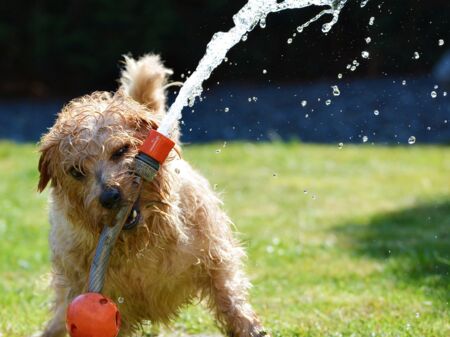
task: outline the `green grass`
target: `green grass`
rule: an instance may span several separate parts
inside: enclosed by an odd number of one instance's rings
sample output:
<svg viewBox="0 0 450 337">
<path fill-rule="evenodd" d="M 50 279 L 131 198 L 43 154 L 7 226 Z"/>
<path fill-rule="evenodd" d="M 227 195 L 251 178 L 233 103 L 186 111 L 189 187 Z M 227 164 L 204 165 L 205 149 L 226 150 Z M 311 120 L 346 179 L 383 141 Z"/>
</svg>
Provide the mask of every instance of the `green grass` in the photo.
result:
<svg viewBox="0 0 450 337">
<path fill-rule="evenodd" d="M 247 270 L 254 284 L 250 299 L 273 336 L 441 336 L 450 337 L 450 147 L 404 147 L 346 146 L 340 151 L 336 146 L 319 146 L 294 143 L 246 144 L 187 146 L 184 156 L 196 167 L 203 172 L 223 195 L 226 207 L 235 222 L 240 237 L 248 250 Z M 40 329 L 47 318 L 51 297 L 48 287 L 50 267 L 47 241 L 48 227 L 46 211 L 46 195 L 36 194 L 38 158 L 34 146 L 0 143 L 0 166 L 2 180 L 0 186 L 0 314 L 0 336 L 26 336 Z M 216 332 L 208 312 L 197 306 L 187 308 L 175 323 L 175 328 L 190 333 Z"/>
</svg>

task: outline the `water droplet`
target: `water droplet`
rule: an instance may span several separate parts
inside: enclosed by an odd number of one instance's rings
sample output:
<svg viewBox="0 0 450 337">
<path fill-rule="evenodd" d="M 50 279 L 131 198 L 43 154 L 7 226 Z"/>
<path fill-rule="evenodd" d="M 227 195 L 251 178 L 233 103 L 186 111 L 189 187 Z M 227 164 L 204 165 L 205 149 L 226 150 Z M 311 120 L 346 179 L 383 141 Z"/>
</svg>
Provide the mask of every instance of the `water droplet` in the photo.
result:
<svg viewBox="0 0 450 337">
<path fill-rule="evenodd" d="M 335 96 L 339 96 L 340 95 L 340 91 L 338 86 L 337 85 L 333 85 L 332 87 L 333 91 L 333 95 Z"/>
<path fill-rule="evenodd" d="M 443 46 L 445 43 L 446 42 L 442 39 L 439 39 L 438 44 L 439 46 Z"/>
<path fill-rule="evenodd" d="M 306 100 L 302 100 L 301 103 L 302 107 L 306 107 L 307 103 L 307 101 Z"/>
<path fill-rule="evenodd" d="M 416 137 L 414 136 L 410 136 L 408 139 L 408 144 L 412 145 L 415 144 L 416 140 Z"/>
<path fill-rule="evenodd" d="M 434 89 L 438 89 L 439 87 L 440 86 L 436 84 L 435 86 L 434 84 Z"/>
<path fill-rule="evenodd" d="M 350 70 L 352 71 L 352 72 L 356 70 L 356 66 L 351 66 Z"/>
<path fill-rule="evenodd" d="M 255 102 L 257 102 L 258 98 L 254 96 L 253 98 L 252 96 L 252 100 Z"/>
<path fill-rule="evenodd" d="M 248 99 L 248 102 L 252 102 L 252 98 L 250 96 Z"/>
<path fill-rule="evenodd" d="M 371 37 L 366 37 L 365 40 L 366 44 L 372 43 L 371 42 Z"/>
<path fill-rule="evenodd" d="M 406 80 L 403 80 L 402 83 L 403 86 L 407 85 L 406 84 Z"/>
<path fill-rule="evenodd" d="M 343 76 L 342 73 L 340 73 L 337 75 L 338 79 L 342 79 Z"/>
<path fill-rule="evenodd" d="M 230 108 L 229 110 L 229 107 L 225 107 L 224 110 L 225 112 L 229 112 Z"/>
<path fill-rule="evenodd" d="M 374 115 L 378 116 L 380 114 L 379 110 L 375 109 L 377 110 L 374 110 Z"/>
<path fill-rule="evenodd" d="M 322 29 L 321 29 L 323 33 L 328 33 L 331 29 L 333 25 L 333 24 L 334 23 L 331 22 L 323 24 Z"/>
<path fill-rule="evenodd" d="M 218 186 L 218 184 L 214 184 L 213 187 L 214 190 L 216 190 Z"/>
<path fill-rule="evenodd" d="M 124 298 L 122 297 L 118 297 L 117 300 L 118 303 L 120 304 L 124 303 Z"/>
<path fill-rule="evenodd" d="M 445 90 L 443 93 L 444 98 L 445 97 L 447 96 L 447 92 Z"/>
<path fill-rule="evenodd" d="M 270 245 L 266 247 L 266 252 L 270 254 L 272 254 L 274 252 L 274 248 Z"/>
<path fill-rule="evenodd" d="M 291 44 L 293 41 L 293 39 L 292 38 L 288 38 L 287 43 L 287 44 Z"/>
<path fill-rule="evenodd" d="M 361 56 L 363 57 L 361 58 L 368 59 L 370 55 L 371 54 L 367 51 L 362 51 Z"/>
<path fill-rule="evenodd" d="M 272 173 L 272 176 L 275 177 L 277 176 L 277 173 Z"/>
<path fill-rule="evenodd" d="M 303 29 L 303 27 L 302 26 L 298 26 L 297 28 L 297 32 L 300 33 L 302 33 Z"/>
<path fill-rule="evenodd" d="M 370 17 L 369 21 L 369 25 L 372 26 L 374 23 L 375 17 L 371 16 L 373 17 Z"/>
<path fill-rule="evenodd" d="M 338 149 L 342 149 L 344 145 L 341 141 L 339 144 L 338 142 Z"/>
<path fill-rule="evenodd" d="M 416 318 L 420 318 L 420 313 L 418 312 L 416 312 L 415 316 Z"/>
<path fill-rule="evenodd" d="M 19 267 L 23 269 L 28 269 L 30 268 L 30 264 L 27 260 L 21 259 L 19 259 L 18 262 Z"/>
<path fill-rule="evenodd" d="M 316 198 L 316 195 L 313 195 L 311 196 L 312 200 L 316 200 L 317 196 Z"/>
<path fill-rule="evenodd" d="M 420 54 L 416 51 L 415 50 L 413 57 L 415 59 L 419 59 L 420 58 Z"/>
<path fill-rule="evenodd" d="M 325 101 L 325 103 L 327 106 L 331 105 L 331 100 L 329 99 Z"/>
<path fill-rule="evenodd" d="M 267 74 L 267 70 L 265 69 L 263 69 L 262 73 L 265 74 Z"/>
<path fill-rule="evenodd" d="M 259 24 L 262 29 L 264 29 L 266 26 L 266 22 L 265 18 L 263 18 L 261 19 Z"/>
<path fill-rule="evenodd" d="M 368 137 L 367 136 L 363 136 L 362 139 L 362 140 L 365 144 L 368 140 Z"/>
<path fill-rule="evenodd" d="M 431 94 L 430 94 L 432 98 L 436 98 L 437 96 L 437 95 L 436 91 L 431 91 Z"/>
<path fill-rule="evenodd" d="M 248 35 L 246 34 L 242 36 L 242 41 L 244 41 L 244 42 L 248 39 Z"/>
<path fill-rule="evenodd" d="M 180 169 L 178 167 L 176 168 L 175 168 L 174 172 L 175 170 L 175 173 L 179 174 L 180 173 Z"/>
<path fill-rule="evenodd" d="M 308 191 L 306 189 L 302 192 L 305 194 L 308 194 Z"/>
<path fill-rule="evenodd" d="M 430 131 L 431 129 L 430 125 L 429 127 L 428 125 L 427 130 Z"/>
<path fill-rule="evenodd" d="M 216 154 L 221 153 L 221 149 L 216 149 L 215 152 L 218 153 Z"/>
</svg>

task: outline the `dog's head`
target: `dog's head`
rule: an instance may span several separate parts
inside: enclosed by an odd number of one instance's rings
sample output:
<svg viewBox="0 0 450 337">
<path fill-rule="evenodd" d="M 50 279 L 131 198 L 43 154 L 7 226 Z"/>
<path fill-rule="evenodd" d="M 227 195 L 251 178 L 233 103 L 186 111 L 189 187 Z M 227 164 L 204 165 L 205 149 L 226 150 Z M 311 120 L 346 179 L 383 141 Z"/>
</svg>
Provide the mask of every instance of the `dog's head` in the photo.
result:
<svg viewBox="0 0 450 337">
<path fill-rule="evenodd" d="M 105 92 L 98 92 L 73 100 L 60 112 L 54 125 L 42 139 L 40 145 L 41 156 L 39 163 L 40 180 L 37 188 L 40 192 L 51 182 L 57 202 L 65 209 L 72 222 L 96 230 L 112 220 L 118 208 L 131 196 L 135 195 L 136 187 L 136 177 L 134 173 L 134 158 L 151 128 L 156 129 L 162 117 L 165 104 L 164 86 L 168 72 L 160 63 L 158 57 L 148 56 L 138 61 L 126 59 L 127 66 L 122 75 L 122 86 L 115 95 Z M 138 199 L 124 227 L 133 227 L 142 220 L 142 216 Z M 153 186 L 157 187 L 163 178 L 163 169 Z"/>
</svg>

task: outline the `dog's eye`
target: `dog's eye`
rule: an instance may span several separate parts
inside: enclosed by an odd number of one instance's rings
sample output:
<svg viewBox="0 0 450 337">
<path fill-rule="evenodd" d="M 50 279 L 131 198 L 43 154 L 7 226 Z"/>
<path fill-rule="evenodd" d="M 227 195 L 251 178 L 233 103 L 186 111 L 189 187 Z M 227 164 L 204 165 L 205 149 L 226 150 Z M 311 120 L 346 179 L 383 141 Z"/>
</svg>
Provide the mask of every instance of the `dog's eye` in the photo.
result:
<svg viewBox="0 0 450 337">
<path fill-rule="evenodd" d="M 111 157 L 112 160 L 116 160 L 121 158 L 124 154 L 128 152 L 129 148 L 129 145 L 125 145 L 114 152 Z"/>
<path fill-rule="evenodd" d="M 72 167 L 69 172 L 72 177 L 78 180 L 80 180 L 84 178 L 85 177 L 84 173 L 74 167 Z"/>
</svg>

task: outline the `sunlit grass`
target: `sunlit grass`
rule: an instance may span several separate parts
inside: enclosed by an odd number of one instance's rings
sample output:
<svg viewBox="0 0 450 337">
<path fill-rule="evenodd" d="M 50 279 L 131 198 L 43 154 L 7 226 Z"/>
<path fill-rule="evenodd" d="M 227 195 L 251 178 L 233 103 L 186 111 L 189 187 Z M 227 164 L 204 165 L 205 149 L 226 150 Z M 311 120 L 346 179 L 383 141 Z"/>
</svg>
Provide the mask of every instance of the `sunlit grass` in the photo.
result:
<svg viewBox="0 0 450 337">
<path fill-rule="evenodd" d="M 319 146 L 294 143 L 245 144 L 217 144 L 186 147 L 184 156 L 207 177 L 224 198 L 225 204 L 248 251 L 247 269 L 254 285 L 250 299 L 273 336 L 449 336 L 450 264 L 450 147 L 405 147 L 345 146 L 340 150 L 335 146 Z M 40 329 L 48 317 L 51 294 L 47 286 L 50 267 L 47 243 L 48 225 L 46 211 L 46 195 L 36 194 L 38 158 L 34 146 L 2 143 L 0 147 L 0 169 L 2 173 L 0 209 L 0 332 L 4 336 L 27 336 Z M 176 329 L 190 333 L 217 332 L 208 313 L 197 306 L 188 308 L 174 324 Z"/>
</svg>

